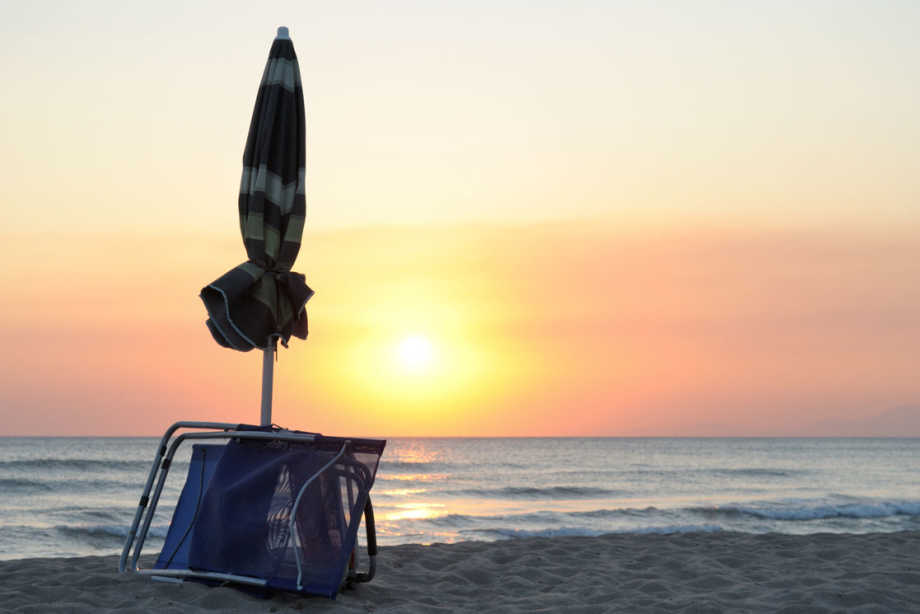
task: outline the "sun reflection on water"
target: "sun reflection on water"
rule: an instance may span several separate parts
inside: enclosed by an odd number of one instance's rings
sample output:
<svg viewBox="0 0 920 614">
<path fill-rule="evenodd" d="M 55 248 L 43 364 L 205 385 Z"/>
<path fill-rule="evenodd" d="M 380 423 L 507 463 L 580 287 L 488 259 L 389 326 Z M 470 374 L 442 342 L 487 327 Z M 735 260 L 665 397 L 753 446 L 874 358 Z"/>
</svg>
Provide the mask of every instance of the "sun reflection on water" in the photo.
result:
<svg viewBox="0 0 920 614">
<path fill-rule="evenodd" d="M 422 488 L 398 488 L 394 489 L 378 489 L 375 493 L 382 496 L 403 496 L 415 494 L 420 494 L 428 492 L 428 489 Z"/>
<path fill-rule="evenodd" d="M 389 451 L 385 459 L 387 461 L 410 464 L 431 463 L 441 459 L 442 454 L 437 451 L 425 447 L 423 443 L 419 442 L 413 442 L 403 447 Z"/>
<path fill-rule="evenodd" d="M 400 504 L 395 506 L 395 510 L 386 512 L 383 516 L 383 520 L 392 521 L 405 520 L 409 519 L 414 520 L 433 518 L 444 514 L 445 505 L 436 503 L 432 503 L 410 502 L 411 503 Z"/>
<path fill-rule="evenodd" d="M 408 481 L 423 481 L 428 482 L 445 480 L 448 477 L 444 474 L 386 474 L 382 476 L 385 480 Z"/>
</svg>

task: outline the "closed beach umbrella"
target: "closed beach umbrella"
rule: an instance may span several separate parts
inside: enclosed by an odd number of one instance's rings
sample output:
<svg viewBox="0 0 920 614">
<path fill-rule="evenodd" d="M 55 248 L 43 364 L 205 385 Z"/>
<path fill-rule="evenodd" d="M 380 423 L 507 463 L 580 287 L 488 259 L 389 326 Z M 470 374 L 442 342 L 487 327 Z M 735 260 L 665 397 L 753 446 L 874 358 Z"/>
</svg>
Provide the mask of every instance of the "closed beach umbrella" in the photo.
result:
<svg viewBox="0 0 920 614">
<path fill-rule="evenodd" d="M 207 326 L 216 341 L 222 346 L 242 351 L 258 348 L 264 350 L 262 422 L 270 424 L 272 355 L 279 338 L 285 347 L 292 335 L 305 340 L 307 333 L 307 318 L 305 305 L 314 292 L 306 285 L 304 275 L 291 271 L 300 247 L 305 218 L 305 116 L 302 86 L 297 58 L 286 28 L 281 27 L 272 45 L 260 85 L 245 147 L 239 197 L 240 227 L 248 259 L 202 289 L 200 294 L 208 313 Z"/>
</svg>

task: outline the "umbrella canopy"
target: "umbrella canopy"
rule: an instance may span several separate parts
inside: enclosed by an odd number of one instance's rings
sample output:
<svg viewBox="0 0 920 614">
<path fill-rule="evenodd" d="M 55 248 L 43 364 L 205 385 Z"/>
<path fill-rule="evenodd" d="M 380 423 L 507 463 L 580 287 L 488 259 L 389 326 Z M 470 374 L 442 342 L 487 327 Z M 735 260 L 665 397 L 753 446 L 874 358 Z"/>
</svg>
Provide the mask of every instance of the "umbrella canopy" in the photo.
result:
<svg viewBox="0 0 920 614">
<path fill-rule="evenodd" d="M 308 331 L 305 304 L 313 294 L 302 275 L 291 270 L 300 248 L 305 218 L 305 117 L 303 93 L 298 61 L 286 28 L 279 28 L 277 37 L 273 42 L 260 85 L 245 147 L 239 198 L 240 227 L 248 259 L 202 289 L 200 296 L 208 312 L 207 325 L 215 340 L 222 346 L 242 351 L 273 347 L 278 338 L 285 346 L 292 335 L 305 339 Z"/>
</svg>

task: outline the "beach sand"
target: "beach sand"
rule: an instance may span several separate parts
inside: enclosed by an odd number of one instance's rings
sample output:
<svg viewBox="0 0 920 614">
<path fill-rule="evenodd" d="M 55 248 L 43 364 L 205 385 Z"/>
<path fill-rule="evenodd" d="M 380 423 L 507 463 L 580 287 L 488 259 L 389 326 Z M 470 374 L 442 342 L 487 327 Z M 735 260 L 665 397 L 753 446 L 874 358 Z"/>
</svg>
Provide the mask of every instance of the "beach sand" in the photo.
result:
<svg viewBox="0 0 920 614">
<path fill-rule="evenodd" d="M 377 579 L 331 599 L 277 593 L 265 598 L 228 587 L 208 587 L 195 583 L 165 584 L 132 574 L 118 574 L 115 556 L 56 559 L 26 559 L 0 562 L 0 612 L 401 612 L 818 612 L 920 612 L 920 532 L 886 534 L 850 535 L 817 534 L 805 536 L 711 533 L 542 538 L 427 546 L 409 545 L 380 548 Z"/>
</svg>

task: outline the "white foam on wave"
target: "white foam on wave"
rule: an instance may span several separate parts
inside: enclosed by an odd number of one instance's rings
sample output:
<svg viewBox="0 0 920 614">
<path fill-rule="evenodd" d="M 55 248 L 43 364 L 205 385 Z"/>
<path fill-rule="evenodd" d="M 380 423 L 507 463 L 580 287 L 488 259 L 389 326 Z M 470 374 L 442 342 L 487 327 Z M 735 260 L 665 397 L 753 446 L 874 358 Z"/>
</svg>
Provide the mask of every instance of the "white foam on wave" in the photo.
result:
<svg viewBox="0 0 920 614">
<path fill-rule="evenodd" d="M 818 502 L 782 503 L 759 505 L 728 505 L 709 508 L 692 508 L 692 510 L 707 515 L 749 516 L 766 520 L 799 521 L 818 520 L 835 518 L 872 519 L 900 516 L 920 516 L 920 501 L 879 501 L 877 502 L 843 503 L 834 504 Z"/>
<path fill-rule="evenodd" d="M 532 530 L 505 528 L 478 529 L 472 530 L 460 530 L 459 533 L 464 534 L 478 534 L 497 537 L 506 538 L 549 537 L 574 536 L 596 536 L 604 534 L 606 532 L 597 530 L 579 527 L 562 527 L 564 528 L 542 529 Z"/>
<path fill-rule="evenodd" d="M 722 527 L 715 525 L 667 525 L 615 530 L 602 530 L 579 527 L 568 527 L 533 530 L 502 528 L 471 530 L 460 531 L 460 533 L 475 533 L 510 538 L 551 537 L 582 536 L 593 537 L 608 534 L 662 534 L 697 533 L 701 532 L 708 533 L 723 531 Z"/>
</svg>

